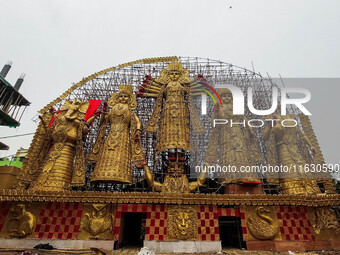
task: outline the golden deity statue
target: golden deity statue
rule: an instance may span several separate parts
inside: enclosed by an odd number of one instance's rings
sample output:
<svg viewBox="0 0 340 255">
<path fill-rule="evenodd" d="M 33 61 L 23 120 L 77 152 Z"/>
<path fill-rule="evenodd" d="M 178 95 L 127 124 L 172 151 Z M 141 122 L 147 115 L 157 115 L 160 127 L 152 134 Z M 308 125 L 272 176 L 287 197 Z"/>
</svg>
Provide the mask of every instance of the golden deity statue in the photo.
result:
<svg viewBox="0 0 340 255">
<path fill-rule="evenodd" d="M 221 166 L 229 166 L 233 167 L 235 172 L 227 172 L 220 175 L 220 183 L 241 183 L 245 182 L 252 183 L 261 183 L 256 173 L 250 173 L 240 172 L 240 167 L 254 166 L 263 162 L 263 160 L 256 140 L 256 136 L 251 127 L 247 123 L 247 118 L 243 115 L 233 115 L 233 100 L 231 90 L 224 88 L 217 90 L 222 100 L 222 106 L 218 110 L 214 112 L 212 120 L 219 119 L 224 119 L 228 120 L 228 124 L 216 124 L 210 137 L 205 160 L 207 165 L 216 165 L 217 163 Z M 235 123 L 231 127 L 231 120 Z"/>
<path fill-rule="evenodd" d="M 158 132 L 156 151 L 164 151 L 169 149 L 182 150 L 191 150 L 190 127 L 190 118 L 194 124 L 192 126 L 195 132 L 204 132 L 203 124 L 200 122 L 196 111 L 191 102 L 190 89 L 190 85 L 189 70 L 183 70 L 181 63 L 177 62 L 173 62 L 168 65 L 168 70 L 162 70 L 159 79 L 153 81 L 152 85 L 147 86 L 152 92 L 156 93 L 157 98 L 156 100 L 154 109 L 146 128 L 146 132 Z M 160 118 L 160 123 L 158 124 L 159 116 Z"/>
<path fill-rule="evenodd" d="M 271 122 L 265 127 L 263 138 L 268 141 L 267 150 L 267 164 L 272 166 L 287 167 L 286 171 L 280 171 L 277 175 L 269 174 L 267 180 L 270 183 L 275 184 L 279 184 L 283 194 L 318 194 L 320 191 L 315 180 L 312 178 L 311 174 L 307 174 L 304 170 L 304 167 L 310 163 L 312 157 L 307 147 L 308 146 L 313 155 L 315 154 L 315 150 L 308 138 L 302 132 L 298 126 L 294 126 L 295 122 L 291 119 L 295 116 L 289 115 L 282 116 L 278 115 L 273 115 L 272 117 L 266 119 L 273 119 L 273 126 Z M 285 121 L 284 125 L 281 124 Z"/>
<path fill-rule="evenodd" d="M 189 182 L 184 169 L 185 155 L 186 151 L 194 150 L 191 144 L 191 125 L 194 132 L 199 133 L 204 132 L 204 127 L 191 100 L 191 86 L 198 84 L 196 80 L 190 80 L 189 74 L 189 70 L 183 70 L 182 64 L 178 62 L 173 62 L 168 65 L 168 69 L 162 69 L 159 79 L 153 79 L 150 77 L 143 82 L 145 82 L 140 89 L 140 95 L 144 97 L 155 97 L 156 99 L 153 111 L 146 128 L 146 132 L 157 132 L 157 139 L 156 152 L 168 151 L 167 158 L 169 166 L 163 183 L 156 182 L 151 172 L 148 167 L 144 165 L 145 174 L 148 183 L 154 190 L 166 193 L 188 193 L 193 191 L 203 184 L 205 180 L 205 176 L 200 176 L 196 182 Z"/>
<path fill-rule="evenodd" d="M 37 190 L 70 190 L 72 186 L 79 186 L 85 184 L 85 165 L 83 149 L 83 140 L 88 132 L 88 125 L 95 119 L 94 115 L 85 122 L 85 114 L 89 106 L 89 102 L 82 102 L 76 99 L 72 101 L 66 100 L 59 113 L 52 109 L 46 116 L 49 118 L 41 117 L 41 122 L 36 133 L 37 137 L 32 144 L 27 158 L 27 162 L 24 163 L 23 172 L 19 180 L 19 188 L 23 186 L 22 184 L 29 180 L 28 183 L 32 182 L 30 188 Z M 46 120 L 50 120 L 51 115 L 54 121 L 46 122 Z"/>
<path fill-rule="evenodd" d="M 134 95 L 132 86 L 123 84 L 119 88 L 119 93 L 114 93 L 108 103 L 108 105 L 112 109 L 107 113 L 106 111 L 101 118 L 101 124 L 97 139 L 93 149 L 89 156 L 89 160 L 98 162 L 92 174 L 91 182 L 131 183 L 133 179 L 132 165 L 131 158 L 137 165 L 144 161 L 144 156 L 140 142 L 140 136 L 141 124 L 134 110 L 137 106 L 136 96 Z M 110 123 L 110 129 L 106 141 L 105 138 L 107 123 Z"/>
</svg>

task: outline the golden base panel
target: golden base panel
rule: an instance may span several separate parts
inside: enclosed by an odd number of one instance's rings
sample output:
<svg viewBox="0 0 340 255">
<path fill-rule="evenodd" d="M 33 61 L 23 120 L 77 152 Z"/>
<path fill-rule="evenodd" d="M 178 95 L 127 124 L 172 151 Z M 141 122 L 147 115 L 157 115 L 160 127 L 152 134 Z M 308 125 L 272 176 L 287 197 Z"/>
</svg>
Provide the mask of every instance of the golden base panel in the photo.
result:
<svg viewBox="0 0 340 255">
<path fill-rule="evenodd" d="M 146 241 L 220 241 L 224 226 L 220 224 L 226 216 L 229 221 L 240 222 L 240 239 L 246 243 L 249 249 L 262 249 L 289 250 L 288 242 L 298 243 L 301 249 L 308 249 L 312 247 L 322 247 L 322 249 L 338 249 L 340 244 L 340 228 L 338 218 L 332 207 L 340 202 L 340 195 L 311 196 L 301 195 L 228 195 L 161 193 L 113 193 L 66 191 L 59 192 L 34 190 L 0 190 L 0 237 L 8 239 L 19 238 L 37 239 L 82 240 L 114 240 L 118 246 L 124 243 L 124 232 L 128 223 L 126 214 L 145 215 L 141 223 L 134 227 L 143 229 L 144 233 L 142 238 Z"/>
</svg>

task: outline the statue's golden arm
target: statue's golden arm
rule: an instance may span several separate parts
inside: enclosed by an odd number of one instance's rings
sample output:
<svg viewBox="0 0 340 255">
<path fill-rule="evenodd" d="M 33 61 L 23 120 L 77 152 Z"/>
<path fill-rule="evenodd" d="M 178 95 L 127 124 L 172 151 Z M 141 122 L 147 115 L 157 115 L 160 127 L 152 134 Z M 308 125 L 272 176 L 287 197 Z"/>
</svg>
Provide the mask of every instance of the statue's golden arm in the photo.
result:
<svg viewBox="0 0 340 255">
<path fill-rule="evenodd" d="M 204 184 L 206 179 L 206 173 L 203 172 L 198 176 L 197 181 L 191 182 L 189 184 L 189 191 L 192 192 L 194 191 Z"/>
<path fill-rule="evenodd" d="M 300 128 L 297 127 L 298 131 L 298 133 L 301 137 L 301 138 L 310 148 L 313 152 L 314 154 L 315 152 L 315 150 L 312 144 L 308 138 L 300 129 Z"/>
<path fill-rule="evenodd" d="M 163 185 L 159 182 L 154 181 L 154 177 L 149 168 L 146 164 L 144 164 L 143 168 L 145 172 L 145 175 L 148 185 L 151 187 L 156 191 L 160 192 L 162 191 L 162 187 Z"/>
<path fill-rule="evenodd" d="M 140 131 L 142 126 L 140 121 L 136 114 L 134 114 L 134 116 L 136 123 L 136 132 Z"/>
<path fill-rule="evenodd" d="M 210 134 L 208 146 L 206 151 L 205 160 L 207 166 L 218 163 L 218 149 L 219 147 L 218 138 L 220 130 L 218 126 L 214 126 L 212 130 L 211 134 Z M 216 112 L 214 112 L 211 121 L 211 125 L 213 126 L 213 120 L 218 118 L 218 113 Z"/>
<path fill-rule="evenodd" d="M 300 143 L 301 148 L 302 156 L 305 161 L 310 164 L 314 163 L 314 157 L 316 153 L 316 151 L 312 144 L 306 135 L 301 131 L 299 127 L 295 127 L 297 130 L 297 132 L 300 137 Z M 310 152 L 311 150 L 311 154 Z M 310 174 L 312 174 L 311 172 Z"/>
<path fill-rule="evenodd" d="M 106 102 L 104 102 L 103 110 L 101 111 L 99 111 L 99 112 L 101 116 L 99 122 L 99 126 L 103 126 L 102 125 L 104 122 L 107 123 L 107 119 L 108 113 L 107 108 L 108 106 Z"/>
<path fill-rule="evenodd" d="M 95 115 L 93 115 L 85 122 L 87 126 L 90 126 L 93 122 L 97 116 L 98 115 L 93 114 Z"/>
<path fill-rule="evenodd" d="M 264 141 L 268 140 L 270 137 L 271 131 L 271 127 L 269 123 L 265 128 L 264 130 L 263 137 Z"/>
<path fill-rule="evenodd" d="M 85 125 L 83 127 L 83 140 L 85 139 L 89 131 L 89 128 L 91 124 L 92 124 L 96 117 L 100 115 L 101 114 L 100 110 L 99 112 L 95 112 L 89 119 L 85 121 Z"/>
<path fill-rule="evenodd" d="M 101 116 L 99 130 L 95 143 L 92 150 L 88 156 L 88 160 L 91 161 L 97 161 L 100 153 L 105 141 L 105 134 L 108 121 L 108 114 L 107 112 L 103 112 Z"/>
<path fill-rule="evenodd" d="M 163 96 L 163 90 L 161 90 L 157 97 L 153 111 L 152 115 L 151 116 L 147 125 L 146 130 L 148 132 L 156 132 L 157 128 L 158 121 L 159 119 L 162 106 Z"/>
<path fill-rule="evenodd" d="M 263 133 L 263 137 L 264 141 L 268 140 L 269 139 L 271 135 L 272 129 L 273 128 L 276 126 L 277 129 L 279 127 L 275 125 L 279 124 L 281 129 L 282 127 L 282 126 L 279 121 L 280 121 L 280 118 L 276 115 L 267 115 L 262 118 L 263 121 L 268 120 L 272 120 L 272 122 L 268 122 L 268 123 L 265 128 Z"/>
<path fill-rule="evenodd" d="M 145 158 L 141 144 L 140 139 L 141 122 L 140 121 L 136 114 L 132 111 L 131 112 L 131 120 L 130 127 L 132 146 L 132 158 L 137 168 L 141 168 L 144 166 L 140 163 L 145 161 Z"/>
<path fill-rule="evenodd" d="M 200 119 L 196 109 L 191 99 L 191 97 L 188 90 L 187 89 L 188 101 L 188 108 L 191 114 L 191 116 L 190 117 L 193 124 L 192 126 L 195 133 L 204 133 L 205 131 L 205 129 Z M 188 87 L 187 87 L 188 89 L 190 88 Z"/>
<path fill-rule="evenodd" d="M 89 118 L 89 119 L 85 121 L 85 125 L 83 127 L 83 139 L 84 141 L 86 137 L 89 132 L 89 128 L 93 122 L 101 113 L 100 111 L 96 112 Z M 105 115 L 105 114 L 106 113 L 102 114 L 101 119 L 101 123 L 100 121 L 101 125 L 104 121 L 103 119 L 103 115 Z"/>
<path fill-rule="evenodd" d="M 247 125 L 247 129 L 249 133 L 249 137 L 246 138 L 250 138 L 255 140 L 256 139 L 256 135 L 253 129 L 250 125 Z M 248 118 L 247 120 L 246 116 L 244 116 L 244 119 L 247 124 L 248 122 Z"/>
<path fill-rule="evenodd" d="M 41 123 L 43 127 L 45 130 L 46 132 L 48 129 L 48 127 L 52 118 L 57 118 L 58 114 L 58 112 L 53 108 L 51 108 L 48 112 L 44 113 L 41 117 L 41 115 L 38 116 L 41 121 Z"/>
</svg>

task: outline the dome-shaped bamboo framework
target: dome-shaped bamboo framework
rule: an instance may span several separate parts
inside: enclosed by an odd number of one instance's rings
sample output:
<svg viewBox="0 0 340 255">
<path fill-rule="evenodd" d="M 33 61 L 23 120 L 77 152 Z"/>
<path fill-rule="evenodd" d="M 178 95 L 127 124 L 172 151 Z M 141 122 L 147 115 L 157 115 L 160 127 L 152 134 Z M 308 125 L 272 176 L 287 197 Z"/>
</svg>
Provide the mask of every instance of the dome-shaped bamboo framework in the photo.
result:
<svg viewBox="0 0 340 255">
<path fill-rule="evenodd" d="M 166 69 L 168 64 L 173 61 L 178 61 L 182 63 L 184 69 L 189 70 L 191 79 L 200 74 L 205 77 L 210 86 L 214 87 L 218 83 L 232 84 L 238 86 L 245 94 L 248 87 L 253 87 L 253 104 L 256 109 L 267 109 L 271 107 L 271 95 L 272 87 L 277 85 L 269 78 L 264 78 L 258 73 L 223 62 L 209 59 L 194 57 L 162 57 L 158 58 L 153 58 L 143 59 L 112 67 L 93 74 L 75 84 L 68 90 L 55 100 L 39 111 L 44 114 L 51 107 L 60 108 L 66 99 L 79 99 L 83 101 L 87 101 L 92 99 L 105 101 L 109 100 L 113 92 L 117 92 L 120 84 L 128 84 L 132 85 L 134 89 L 134 93 L 138 93 L 138 88 L 148 74 L 155 78 L 159 77 L 161 69 Z M 164 174 L 163 170 L 164 164 L 162 157 L 164 155 L 156 155 L 155 147 L 156 139 L 155 135 L 144 132 L 144 130 L 153 110 L 154 102 L 154 98 L 139 98 L 136 112 L 142 123 L 142 132 L 141 139 L 147 162 L 150 167 L 154 172 L 157 179 L 161 181 Z M 207 107 L 207 115 L 201 115 L 200 118 L 206 129 L 204 134 L 196 135 L 192 135 L 192 140 L 196 147 L 195 155 L 187 154 L 189 164 L 193 165 L 202 164 L 204 160 L 205 151 L 208 145 L 211 128 L 211 119 L 213 107 Z M 144 180 L 144 174 L 142 170 L 134 169 L 134 183 L 128 186 L 119 184 L 100 184 L 95 187 L 90 185 L 89 179 L 94 168 L 93 163 L 87 163 L 87 184 L 82 188 L 86 190 L 95 189 L 117 191 L 125 190 L 134 191 L 147 191 L 148 188 Z M 95 141 L 99 127 L 98 119 L 93 123 L 84 145 L 86 156 L 91 150 Z M 217 184 L 208 184 L 213 182 L 208 182 L 206 190 L 215 191 L 219 188 Z M 201 102 L 201 97 L 194 97 L 194 103 L 199 110 Z M 266 154 L 263 140 L 259 139 L 259 144 L 264 156 Z M 256 118 L 246 109 L 246 117 L 249 119 Z M 262 129 L 259 128 L 255 130 L 261 138 Z M 287 112 L 295 113 L 296 109 L 290 108 Z M 208 96 L 208 104 L 212 105 L 212 101 Z M 190 175 L 188 170 L 189 179 L 197 176 Z"/>
</svg>

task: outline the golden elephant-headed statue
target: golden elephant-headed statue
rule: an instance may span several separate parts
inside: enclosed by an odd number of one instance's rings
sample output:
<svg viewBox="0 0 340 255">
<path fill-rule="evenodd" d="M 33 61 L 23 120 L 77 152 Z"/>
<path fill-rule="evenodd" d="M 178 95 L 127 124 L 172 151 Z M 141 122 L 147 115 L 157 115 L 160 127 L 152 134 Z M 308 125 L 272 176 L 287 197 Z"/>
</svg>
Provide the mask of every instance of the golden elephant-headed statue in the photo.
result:
<svg viewBox="0 0 340 255">
<path fill-rule="evenodd" d="M 85 184 L 85 164 L 83 148 L 83 140 L 86 136 L 88 132 L 88 127 L 95 118 L 95 114 L 85 121 L 85 114 L 89 106 L 90 102 L 84 102 L 76 99 L 72 101 L 66 100 L 59 112 L 52 109 L 40 117 L 41 121 L 39 125 L 28 153 L 26 161 L 24 163 L 22 172 L 18 179 L 18 183 L 17 188 L 24 188 L 30 185 L 30 189 L 39 190 L 70 190 L 72 186 L 80 186 Z"/>
</svg>

